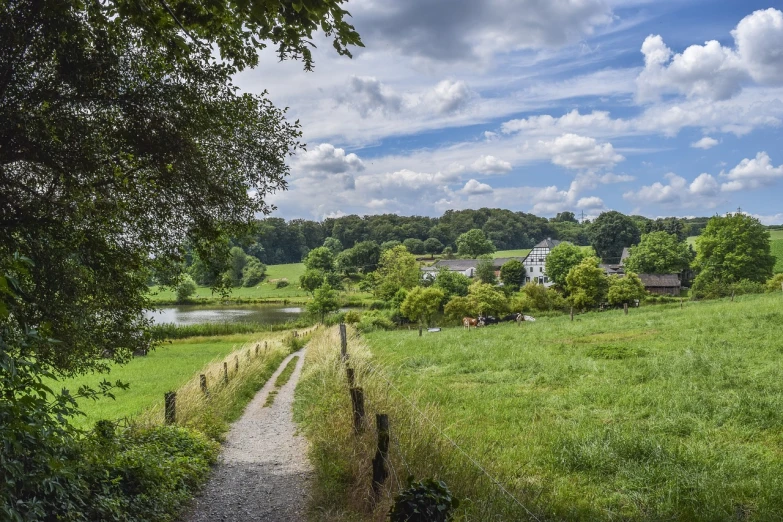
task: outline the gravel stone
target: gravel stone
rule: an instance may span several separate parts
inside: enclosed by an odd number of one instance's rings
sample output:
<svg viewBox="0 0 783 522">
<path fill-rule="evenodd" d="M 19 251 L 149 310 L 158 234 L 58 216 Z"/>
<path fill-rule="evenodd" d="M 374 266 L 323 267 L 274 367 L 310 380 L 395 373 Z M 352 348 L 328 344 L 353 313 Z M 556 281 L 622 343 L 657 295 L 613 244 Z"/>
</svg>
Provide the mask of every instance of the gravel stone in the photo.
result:
<svg viewBox="0 0 783 522">
<path fill-rule="evenodd" d="M 309 484 L 312 478 L 312 469 L 307 459 L 307 443 L 303 436 L 297 435 L 292 413 L 294 391 L 302 369 L 306 347 L 287 357 L 249 404 L 243 415 L 230 429 L 218 463 L 202 493 L 195 499 L 188 514 L 181 519 L 187 522 L 204 522 L 220 520 L 235 522 L 265 521 L 284 522 L 306 521 L 306 509 L 309 499 Z M 289 360 L 296 355 L 300 356 L 291 378 L 278 392 L 271 407 L 262 407 L 269 392 L 274 389 L 274 382 Z"/>
</svg>

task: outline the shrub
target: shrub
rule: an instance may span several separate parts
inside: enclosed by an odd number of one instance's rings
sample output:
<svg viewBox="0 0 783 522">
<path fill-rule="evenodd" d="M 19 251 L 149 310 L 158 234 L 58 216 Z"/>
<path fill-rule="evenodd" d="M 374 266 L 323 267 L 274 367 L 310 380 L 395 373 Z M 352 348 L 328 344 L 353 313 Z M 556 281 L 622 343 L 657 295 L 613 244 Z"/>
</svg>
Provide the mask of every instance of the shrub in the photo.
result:
<svg viewBox="0 0 783 522">
<path fill-rule="evenodd" d="M 765 285 L 764 284 L 746 279 L 743 279 L 731 285 L 731 289 L 732 293 L 736 295 L 757 294 L 764 293 L 765 289 Z"/>
<path fill-rule="evenodd" d="M 355 324 L 359 322 L 361 318 L 361 314 L 357 311 L 353 310 L 350 310 L 344 313 L 344 322 L 350 324 Z"/>
<path fill-rule="evenodd" d="M 257 285 L 264 279 L 266 272 L 266 266 L 260 262 L 257 258 L 250 256 L 247 257 L 247 262 L 242 269 L 242 285 L 245 287 L 252 287 Z"/>
<path fill-rule="evenodd" d="M 376 311 L 369 311 L 362 314 L 361 318 L 357 325 L 358 329 L 363 332 L 367 332 L 375 330 L 391 330 L 396 326 L 391 319 L 384 313 Z"/>
<path fill-rule="evenodd" d="M 764 289 L 768 292 L 774 292 L 779 291 L 783 289 L 783 273 L 776 275 L 767 281 Z"/>
<path fill-rule="evenodd" d="M 371 302 L 369 306 L 369 310 L 382 310 L 388 308 L 388 303 L 385 301 L 381 300 L 377 300 L 372 302 Z"/>
<path fill-rule="evenodd" d="M 289 282 L 287 280 L 283 279 L 277 281 L 275 287 L 278 289 L 284 288 L 288 286 L 289 286 Z"/>
<path fill-rule="evenodd" d="M 185 273 L 176 288 L 177 302 L 180 303 L 187 301 L 192 295 L 196 293 L 197 286 L 195 282 L 190 275 L 186 274 Z"/>
<path fill-rule="evenodd" d="M 399 493 L 395 498 L 389 514 L 391 522 L 447 522 L 452 519 L 452 511 L 458 507 L 459 503 L 453 496 L 444 482 L 431 479 L 414 482 L 412 477 L 408 477 L 408 487 Z"/>
</svg>

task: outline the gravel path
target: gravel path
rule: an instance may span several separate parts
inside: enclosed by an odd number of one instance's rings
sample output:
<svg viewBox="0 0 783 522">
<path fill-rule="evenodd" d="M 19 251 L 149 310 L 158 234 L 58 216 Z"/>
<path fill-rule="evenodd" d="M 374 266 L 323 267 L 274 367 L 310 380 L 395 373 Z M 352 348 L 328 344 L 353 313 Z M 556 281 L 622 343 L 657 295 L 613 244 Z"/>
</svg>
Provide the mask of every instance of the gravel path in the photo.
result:
<svg viewBox="0 0 783 522">
<path fill-rule="evenodd" d="M 296 428 L 291 414 L 294 391 L 303 365 L 305 348 L 287 357 L 250 403 L 241 418 L 233 424 L 223 447 L 219 462 L 202 494 L 194 501 L 189 516 L 183 517 L 187 522 L 228 521 L 235 522 L 266 521 L 285 522 L 304 521 L 312 470 L 306 457 L 306 439 L 295 434 Z M 296 355 L 300 356 L 291 378 L 279 391 L 271 407 L 262 407 L 268 394 L 274 387 L 274 381 L 290 359 Z"/>
</svg>

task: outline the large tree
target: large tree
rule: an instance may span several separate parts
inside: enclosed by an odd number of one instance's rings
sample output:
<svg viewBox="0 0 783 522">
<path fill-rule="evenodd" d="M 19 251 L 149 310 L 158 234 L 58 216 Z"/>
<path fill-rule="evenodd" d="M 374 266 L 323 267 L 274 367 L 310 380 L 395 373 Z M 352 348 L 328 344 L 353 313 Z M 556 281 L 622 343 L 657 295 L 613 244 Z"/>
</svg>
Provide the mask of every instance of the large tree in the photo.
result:
<svg viewBox="0 0 783 522">
<path fill-rule="evenodd" d="M 562 242 L 551 250 L 549 254 L 546 258 L 546 273 L 548 278 L 557 285 L 562 288 L 566 288 L 566 278 L 570 270 L 588 256 L 585 250 L 568 242 Z"/>
<path fill-rule="evenodd" d="M 588 233 L 591 244 L 599 258 L 605 263 L 619 263 L 623 248 L 637 244 L 640 239 L 640 230 L 632 218 L 616 211 L 610 211 L 600 214 L 588 228 Z"/>
<path fill-rule="evenodd" d="M 678 240 L 677 236 L 664 231 L 644 233 L 639 244 L 631 248 L 630 255 L 624 262 L 624 266 L 632 272 L 639 273 L 655 274 L 678 273 L 688 268 L 692 260 L 692 255 L 689 246 L 683 241 Z"/>
<path fill-rule="evenodd" d="M 570 295 L 571 303 L 576 307 L 583 310 L 589 308 L 597 306 L 605 299 L 608 288 L 608 279 L 602 269 L 598 267 L 598 259 L 594 257 L 587 257 L 569 271 L 566 280 L 566 287 Z"/>
<path fill-rule="evenodd" d="M 408 252 L 404 246 L 399 245 L 383 252 L 380 259 L 378 272 L 379 282 L 375 289 L 376 295 L 381 298 L 387 300 L 391 299 L 399 289 L 410 289 L 418 285 L 421 279 L 421 274 L 419 266 L 414 256 Z"/>
<path fill-rule="evenodd" d="M 476 257 L 487 254 L 492 254 L 496 249 L 493 243 L 486 236 L 482 230 L 478 229 L 472 229 L 462 234 L 456 239 L 456 243 L 459 255 L 471 257 Z"/>
<path fill-rule="evenodd" d="M 400 305 L 400 310 L 403 315 L 408 318 L 419 322 L 419 324 L 428 326 L 432 317 L 439 309 L 445 297 L 444 292 L 438 288 L 434 287 L 426 288 L 414 287 L 406 296 Z"/>
<path fill-rule="evenodd" d="M 745 279 L 762 283 L 766 281 L 772 276 L 775 259 L 771 254 L 770 237 L 769 231 L 755 218 L 739 213 L 712 217 L 703 232 L 696 240 L 697 255 L 694 266 L 699 273 L 695 283 L 698 287 L 711 282 L 726 285 Z"/>
</svg>

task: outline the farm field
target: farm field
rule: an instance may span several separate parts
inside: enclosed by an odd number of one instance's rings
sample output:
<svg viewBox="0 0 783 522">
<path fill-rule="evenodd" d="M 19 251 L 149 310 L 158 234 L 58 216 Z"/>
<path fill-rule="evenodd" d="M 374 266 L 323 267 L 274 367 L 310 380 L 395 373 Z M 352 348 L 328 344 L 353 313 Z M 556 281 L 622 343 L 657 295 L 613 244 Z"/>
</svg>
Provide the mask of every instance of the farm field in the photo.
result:
<svg viewBox="0 0 783 522">
<path fill-rule="evenodd" d="M 518 257 L 524 257 L 528 255 L 531 249 L 516 249 L 514 250 L 507 250 L 497 251 L 493 254 L 493 258 Z"/>
<path fill-rule="evenodd" d="M 444 432 L 502 481 L 532 511 L 547 518 L 574 520 L 778 520 L 783 507 L 783 363 L 783 296 L 776 294 L 741 296 L 733 301 L 690 303 L 681 311 L 679 305 L 642 307 L 625 316 L 619 311 L 585 314 L 570 322 L 568 317 L 542 318 L 534 323 L 509 324 L 468 331 L 456 327 L 424 336 L 398 331 L 366 334 L 374 365 L 384 368 L 402 392 L 436 411 Z M 455 476 L 448 478 L 453 491 L 471 492 L 472 483 Z"/>
<path fill-rule="evenodd" d="M 224 357 L 252 340 L 262 340 L 277 341 L 283 337 L 284 333 L 272 334 L 245 334 L 210 337 L 193 337 L 174 341 L 161 345 L 146 356 L 135 358 L 126 365 L 113 365 L 110 374 L 91 374 L 51 383 L 57 389 L 66 388 L 74 392 L 82 385 L 94 387 L 103 380 L 113 382 L 120 380 L 131 385 L 127 390 L 113 390 L 116 400 L 104 398 L 94 401 L 82 399 L 78 405 L 87 416 L 78 416 L 73 419 L 75 425 L 85 428 L 91 427 L 97 420 L 106 419 L 112 420 L 135 416 L 157 403 L 162 403 L 164 393 L 178 388 L 190 379 L 210 362 Z"/>
</svg>

